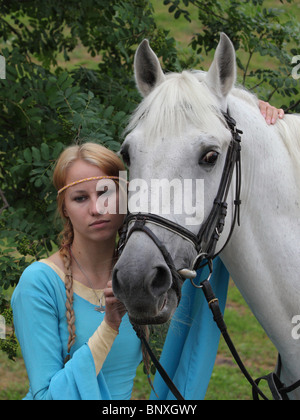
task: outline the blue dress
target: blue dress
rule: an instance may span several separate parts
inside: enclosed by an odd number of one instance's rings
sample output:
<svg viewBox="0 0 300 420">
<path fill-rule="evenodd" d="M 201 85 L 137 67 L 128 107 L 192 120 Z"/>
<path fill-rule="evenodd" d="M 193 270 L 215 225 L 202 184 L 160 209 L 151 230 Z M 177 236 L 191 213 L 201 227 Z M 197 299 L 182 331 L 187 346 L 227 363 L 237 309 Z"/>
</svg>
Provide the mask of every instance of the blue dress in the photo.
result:
<svg viewBox="0 0 300 420">
<path fill-rule="evenodd" d="M 30 389 L 26 399 L 78 400 L 123 400 L 130 399 L 137 367 L 142 359 L 140 344 L 126 314 L 123 319 L 120 330 L 98 376 L 96 374 L 94 360 L 87 342 L 104 319 L 104 315 L 95 311 L 91 303 L 74 293 L 74 306 L 76 321 L 76 342 L 71 351 L 71 360 L 64 366 L 63 360 L 66 356 L 68 336 L 65 308 L 66 297 L 65 286 L 61 278 L 52 268 L 41 262 L 36 262 L 25 270 L 13 295 L 12 304 L 16 334 L 20 343 L 30 382 Z M 204 297 L 202 290 L 195 289 L 188 279 L 183 286 L 181 303 L 173 316 L 160 361 L 186 400 L 203 400 L 211 377 L 217 352 L 220 336 Z M 211 283 L 220 302 L 221 309 L 224 310 L 227 296 L 229 275 L 221 260 L 217 259 L 214 263 L 214 270 Z M 155 394 L 151 393 L 150 400 L 173 400 L 174 396 L 157 373 L 154 382 Z M 198 273 L 197 282 L 203 281 L 209 274 L 204 270 Z"/>
<path fill-rule="evenodd" d="M 94 305 L 74 293 L 74 304 L 76 332 L 76 341 L 71 350 L 71 360 L 64 365 L 64 361 L 67 351 L 68 333 L 65 312 L 66 293 L 64 283 L 58 274 L 49 266 L 41 262 L 35 262 L 25 270 L 14 292 L 11 303 L 13 310 L 15 330 L 23 355 L 30 383 L 30 389 L 25 399 L 46 400 L 121 400 L 130 399 L 137 367 L 142 359 L 140 341 L 137 337 L 126 314 L 122 321 L 119 332 L 98 376 L 96 374 L 94 360 L 87 342 L 104 319 L 104 314 L 94 311 Z"/>
</svg>

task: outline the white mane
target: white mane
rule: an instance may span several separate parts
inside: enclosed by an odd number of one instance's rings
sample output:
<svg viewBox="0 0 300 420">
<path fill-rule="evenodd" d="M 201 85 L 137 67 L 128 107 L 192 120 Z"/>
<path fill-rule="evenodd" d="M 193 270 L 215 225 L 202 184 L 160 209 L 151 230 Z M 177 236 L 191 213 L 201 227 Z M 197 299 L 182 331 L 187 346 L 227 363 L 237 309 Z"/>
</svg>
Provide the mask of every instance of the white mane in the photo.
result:
<svg viewBox="0 0 300 420">
<path fill-rule="evenodd" d="M 300 189 L 300 115 L 286 115 L 284 120 L 279 121 L 278 126 L 278 130 L 288 151 L 290 155 L 296 170 L 296 178 Z"/>
<path fill-rule="evenodd" d="M 203 132 L 206 132 L 217 137 L 222 127 L 224 128 L 223 116 L 218 108 L 217 102 L 207 86 L 199 81 L 192 72 L 186 71 L 179 74 L 173 73 L 166 76 L 166 80 L 149 94 L 142 102 L 133 115 L 126 132 L 129 132 L 136 128 L 139 124 L 143 123 L 143 129 L 148 141 L 154 142 L 156 140 L 174 135 L 177 137 L 184 133 L 187 123 L 191 123 Z"/>
<path fill-rule="evenodd" d="M 296 114 L 292 115 L 286 115 L 284 119 L 277 121 L 275 127 L 277 130 L 283 143 L 288 151 L 292 161 L 294 168 L 296 179 L 299 188 L 300 190 L 300 115 Z M 257 98 L 252 94 L 248 91 L 243 88 L 236 88 L 231 91 L 231 95 L 245 101 L 249 104 L 254 106 L 257 110 Z"/>
</svg>

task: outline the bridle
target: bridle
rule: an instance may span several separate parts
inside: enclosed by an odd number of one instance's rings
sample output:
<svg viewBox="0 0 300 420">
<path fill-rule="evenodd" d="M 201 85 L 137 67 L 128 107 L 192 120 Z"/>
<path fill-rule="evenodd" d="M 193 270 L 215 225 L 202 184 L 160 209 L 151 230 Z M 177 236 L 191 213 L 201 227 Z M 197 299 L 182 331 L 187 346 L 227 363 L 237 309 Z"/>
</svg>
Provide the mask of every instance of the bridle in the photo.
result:
<svg viewBox="0 0 300 420">
<path fill-rule="evenodd" d="M 208 217 L 201 227 L 198 234 L 196 235 L 182 226 L 157 215 L 149 213 L 129 213 L 126 218 L 122 229 L 120 233 L 120 238 L 118 248 L 119 257 L 133 232 L 139 231 L 143 232 L 149 236 L 161 252 L 172 274 L 173 280 L 173 288 L 176 292 L 178 297 L 178 305 L 180 301 L 180 284 L 182 280 L 189 279 L 195 287 L 202 287 L 197 285 L 193 282 L 197 275 L 196 271 L 205 259 L 210 269 L 210 278 L 212 274 L 213 268 L 212 262 L 215 257 L 220 254 L 227 245 L 233 233 L 236 223 L 240 224 L 240 208 L 241 202 L 240 198 L 241 188 L 241 136 L 242 132 L 236 128 L 236 121 L 227 113 L 222 112 L 226 122 L 231 132 L 232 136 L 228 149 L 219 188 L 210 213 Z M 146 224 L 155 225 L 167 230 L 179 236 L 193 245 L 197 253 L 196 257 L 190 268 L 183 268 L 177 271 L 173 260 L 165 246 Z M 234 216 L 230 232 L 225 244 L 218 253 L 215 252 L 218 241 L 224 229 L 228 206 L 227 199 L 233 176 L 234 168 L 236 168 L 236 182 L 234 206 Z M 129 230 L 129 226 L 134 223 L 133 227 Z"/>
<path fill-rule="evenodd" d="M 258 386 L 261 380 L 266 380 L 272 393 L 274 400 L 285 400 L 289 399 L 287 394 L 300 387 L 300 380 L 288 387 L 284 386 L 280 379 L 281 362 L 277 371 L 254 381 L 241 360 L 230 337 L 217 299 L 209 282 L 213 272 L 213 261 L 224 249 L 230 241 L 236 224 L 240 226 L 241 186 L 241 136 L 243 132 L 236 127 L 236 121 L 230 116 L 229 109 L 227 113 L 222 112 L 232 136 L 228 149 L 219 188 L 209 215 L 196 235 L 183 227 L 158 215 L 147 213 L 129 213 L 126 218 L 120 234 L 118 249 L 118 256 L 120 256 L 132 233 L 139 231 L 148 235 L 161 252 L 172 274 L 173 283 L 172 288 L 176 291 L 179 306 L 181 295 L 181 282 L 189 278 L 194 287 L 202 289 L 214 319 L 233 356 L 241 371 L 252 387 L 253 399 L 258 400 L 261 395 L 264 400 L 269 400 Z M 196 250 L 197 255 L 191 267 L 177 270 L 173 260 L 166 247 L 146 224 L 158 226 L 176 234 L 193 245 Z M 224 229 L 228 206 L 227 201 L 235 167 L 236 169 L 236 178 L 233 222 L 227 239 L 221 250 L 216 253 L 216 246 Z M 148 352 L 156 368 L 175 397 L 179 400 L 184 399 L 170 378 L 153 353 L 142 329 L 136 325 L 132 325 Z M 196 270 L 203 267 L 208 264 L 210 273 L 207 279 L 202 281 L 200 285 L 195 284 L 194 280 L 197 275 Z M 129 225 L 134 223 L 133 227 L 129 231 Z M 208 262 L 203 263 L 204 259 Z"/>
</svg>

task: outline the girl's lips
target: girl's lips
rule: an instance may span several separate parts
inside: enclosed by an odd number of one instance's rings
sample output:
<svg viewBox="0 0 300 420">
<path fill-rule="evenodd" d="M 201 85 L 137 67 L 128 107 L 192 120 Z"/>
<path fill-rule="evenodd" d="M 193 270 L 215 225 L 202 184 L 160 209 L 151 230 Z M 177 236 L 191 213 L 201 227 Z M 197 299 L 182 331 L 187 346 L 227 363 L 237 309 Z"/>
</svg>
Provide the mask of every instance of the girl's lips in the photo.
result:
<svg viewBox="0 0 300 420">
<path fill-rule="evenodd" d="M 110 222 L 108 221 L 110 220 L 98 220 L 100 221 L 96 221 L 89 225 L 90 226 L 100 227 Z"/>
</svg>

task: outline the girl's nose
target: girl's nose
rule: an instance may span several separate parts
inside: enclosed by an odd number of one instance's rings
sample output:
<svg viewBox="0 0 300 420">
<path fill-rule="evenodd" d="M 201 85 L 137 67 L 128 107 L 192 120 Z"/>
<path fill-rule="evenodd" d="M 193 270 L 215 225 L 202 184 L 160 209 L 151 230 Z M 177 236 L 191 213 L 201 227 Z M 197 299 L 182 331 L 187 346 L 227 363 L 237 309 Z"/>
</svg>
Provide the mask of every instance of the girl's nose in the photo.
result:
<svg viewBox="0 0 300 420">
<path fill-rule="evenodd" d="M 95 196 L 97 197 L 92 197 L 90 201 L 89 211 L 92 216 L 96 216 L 103 213 L 98 212 L 101 211 L 101 210 L 97 204 L 97 198 L 99 197 Z"/>
</svg>

